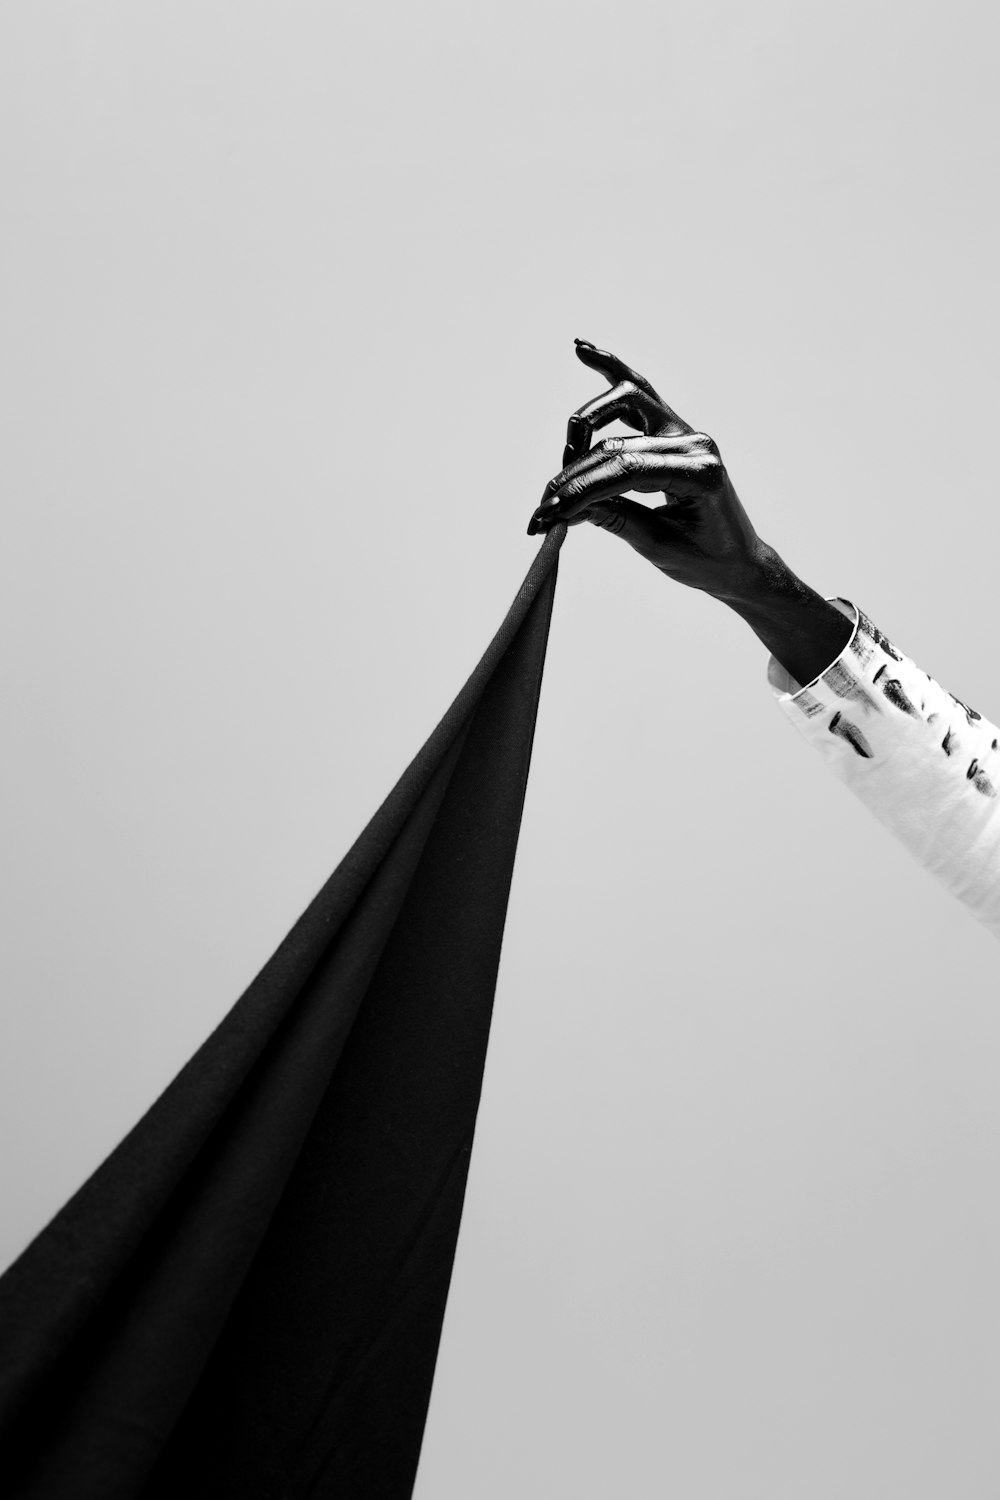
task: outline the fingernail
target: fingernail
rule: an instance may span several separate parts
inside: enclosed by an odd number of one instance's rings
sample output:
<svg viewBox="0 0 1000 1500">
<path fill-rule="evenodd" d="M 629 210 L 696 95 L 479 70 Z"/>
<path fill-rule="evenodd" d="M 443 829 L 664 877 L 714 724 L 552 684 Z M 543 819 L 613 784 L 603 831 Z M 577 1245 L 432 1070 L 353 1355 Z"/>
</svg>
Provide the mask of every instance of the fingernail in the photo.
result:
<svg viewBox="0 0 1000 1500">
<path fill-rule="evenodd" d="M 528 522 L 527 533 L 530 536 L 536 534 L 538 528 L 538 524 L 534 517 Z"/>
<path fill-rule="evenodd" d="M 575 345 L 579 347 L 581 346 L 591 348 L 595 347 L 592 342 L 579 338 L 575 338 L 574 341 Z"/>
</svg>

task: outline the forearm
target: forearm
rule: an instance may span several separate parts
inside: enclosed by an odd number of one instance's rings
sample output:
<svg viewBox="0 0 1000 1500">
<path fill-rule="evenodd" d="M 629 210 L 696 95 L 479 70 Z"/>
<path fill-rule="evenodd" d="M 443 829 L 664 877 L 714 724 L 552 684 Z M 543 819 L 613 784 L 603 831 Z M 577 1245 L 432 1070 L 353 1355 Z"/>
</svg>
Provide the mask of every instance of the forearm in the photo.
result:
<svg viewBox="0 0 1000 1500">
<path fill-rule="evenodd" d="M 773 548 L 762 543 L 753 565 L 734 592 L 715 595 L 743 618 L 768 650 L 800 684 L 805 685 L 815 678 L 838 657 L 850 638 L 853 626 L 837 608 L 804 583 L 792 572 Z"/>
</svg>

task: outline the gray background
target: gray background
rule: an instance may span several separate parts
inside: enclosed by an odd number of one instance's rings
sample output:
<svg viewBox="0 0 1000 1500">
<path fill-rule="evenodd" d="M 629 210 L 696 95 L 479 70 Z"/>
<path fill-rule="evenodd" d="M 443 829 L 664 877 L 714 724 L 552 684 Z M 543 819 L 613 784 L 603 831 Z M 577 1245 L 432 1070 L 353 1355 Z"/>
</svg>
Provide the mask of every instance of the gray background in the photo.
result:
<svg viewBox="0 0 1000 1500">
<path fill-rule="evenodd" d="M 992 447 L 998 402 L 997 23 L 989 5 L 738 3 L 443 3 L 358 7 L 299 3 L 34 4 L 0 10 L 3 767 L 2 1252 L 9 1262 L 125 1132 L 236 999 L 388 790 L 475 663 L 537 550 L 523 527 L 561 453 L 566 416 L 603 385 L 572 357 L 575 334 L 616 350 L 717 439 L 757 528 L 817 590 L 850 597 L 943 685 L 997 719 L 994 628 L 998 521 Z M 773 703 L 763 648 L 734 615 L 664 580 L 616 539 L 581 526 L 565 544 L 471 1181 L 417 1491 L 418 1500 L 682 1495 L 687 1500 L 994 1496 L 999 1486 L 1000 1023 L 996 944 L 836 783 Z"/>
</svg>

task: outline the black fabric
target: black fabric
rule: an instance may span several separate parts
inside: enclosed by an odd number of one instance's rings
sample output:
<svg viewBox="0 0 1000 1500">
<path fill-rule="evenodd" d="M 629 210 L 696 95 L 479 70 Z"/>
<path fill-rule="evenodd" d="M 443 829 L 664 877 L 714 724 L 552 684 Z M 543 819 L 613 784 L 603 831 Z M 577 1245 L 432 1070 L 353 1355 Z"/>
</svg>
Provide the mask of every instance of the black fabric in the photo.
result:
<svg viewBox="0 0 1000 1500">
<path fill-rule="evenodd" d="M 409 1496 L 415 1476 L 463 1201 L 555 585 L 562 526 L 547 537 L 500 630 L 457 699 L 345 858 L 249 988 L 137 1125 L 0 1279 L 0 1493 L 12 1500 L 116 1500 L 120 1497 L 238 1497 L 242 1500 Z"/>
</svg>

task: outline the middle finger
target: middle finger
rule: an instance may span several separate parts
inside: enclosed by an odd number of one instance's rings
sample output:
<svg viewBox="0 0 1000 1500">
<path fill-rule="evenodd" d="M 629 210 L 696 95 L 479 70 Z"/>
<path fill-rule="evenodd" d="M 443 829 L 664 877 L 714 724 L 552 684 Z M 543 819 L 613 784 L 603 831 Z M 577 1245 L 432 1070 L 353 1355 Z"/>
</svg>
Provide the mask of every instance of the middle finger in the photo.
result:
<svg viewBox="0 0 1000 1500">
<path fill-rule="evenodd" d="M 617 420 L 648 435 L 652 435 L 667 424 L 665 410 L 651 394 L 627 379 L 581 406 L 569 419 L 567 427 L 567 441 L 563 457 L 564 465 L 586 452 L 589 448 L 595 431 Z"/>
<path fill-rule="evenodd" d="M 559 473 L 549 480 L 544 489 L 535 514 L 539 516 L 547 515 L 550 508 L 554 508 L 555 495 L 568 481 L 581 475 L 600 464 L 607 456 L 602 444 L 569 460 L 564 457 L 564 467 Z"/>
</svg>

